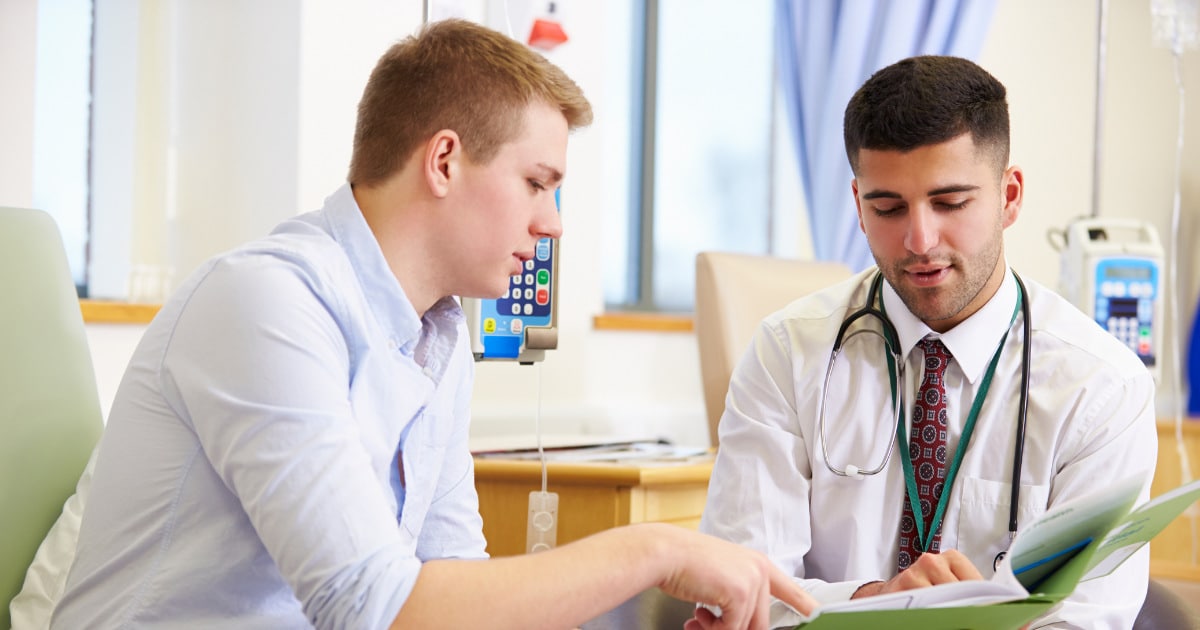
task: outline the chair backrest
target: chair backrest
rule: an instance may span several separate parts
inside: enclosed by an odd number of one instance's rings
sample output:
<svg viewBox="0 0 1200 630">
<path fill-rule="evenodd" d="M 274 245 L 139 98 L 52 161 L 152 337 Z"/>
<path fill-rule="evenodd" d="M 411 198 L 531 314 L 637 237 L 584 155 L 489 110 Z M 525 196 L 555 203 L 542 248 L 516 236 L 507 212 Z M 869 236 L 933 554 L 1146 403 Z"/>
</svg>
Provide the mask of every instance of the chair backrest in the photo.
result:
<svg viewBox="0 0 1200 630">
<path fill-rule="evenodd" d="M 1200 630 L 1200 602 L 1194 601 L 1190 604 L 1164 584 L 1152 578 L 1149 582 L 1146 598 L 1135 620 L 1132 630 Z"/>
<path fill-rule="evenodd" d="M 804 261 L 765 256 L 712 252 L 701 252 L 696 259 L 696 305 L 695 322 L 711 446 L 718 446 L 717 428 L 724 408 L 729 382 L 735 365 L 748 346 L 758 325 L 764 317 L 780 309 L 801 296 L 831 285 L 851 275 L 850 269 L 841 263 Z"/>
<path fill-rule="evenodd" d="M 92 363 L 80 309 L 61 236 L 53 219 L 45 212 L 0 207 L 0 293 L 5 297 L 0 312 L 0 628 L 10 628 L 9 602 L 20 591 L 26 572 L 39 546 L 72 493 L 102 430 L 102 419 Z"/>
</svg>

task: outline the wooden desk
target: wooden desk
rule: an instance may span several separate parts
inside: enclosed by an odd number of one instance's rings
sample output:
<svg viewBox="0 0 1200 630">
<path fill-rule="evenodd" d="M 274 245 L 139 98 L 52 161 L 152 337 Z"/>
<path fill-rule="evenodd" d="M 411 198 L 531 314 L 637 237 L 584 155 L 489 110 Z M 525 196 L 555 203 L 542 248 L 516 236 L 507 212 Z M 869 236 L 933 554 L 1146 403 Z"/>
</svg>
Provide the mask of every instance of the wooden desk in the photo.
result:
<svg viewBox="0 0 1200 630">
<path fill-rule="evenodd" d="M 1200 549 L 1193 549 L 1193 525 L 1200 536 L 1200 516 L 1191 517 L 1186 512 L 1178 517 L 1151 541 L 1151 573 L 1154 577 L 1185 580 L 1200 582 L 1200 566 L 1195 559 L 1200 553 Z M 1174 420 L 1160 419 L 1158 426 L 1159 441 L 1157 465 L 1150 496 L 1155 497 L 1182 484 L 1182 468 L 1176 445 Z M 1183 441 L 1193 476 L 1200 476 L 1200 420 L 1184 418 L 1182 429 Z"/>
<path fill-rule="evenodd" d="M 563 544 L 612 527 L 641 522 L 667 522 L 694 529 L 698 527 L 705 503 L 713 461 L 709 456 L 697 462 L 661 464 L 581 463 L 549 462 L 548 467 L 548 490 L 559 494 L 559 521 L 557 531 L 557 544 Z M 517 555 L 525 552 L 529 492 L 541 489 L 541 467 L 540 462 L 476 457 L 475 462 L 475 477 L 488 552 L 493 556 Z"/>
</svg>

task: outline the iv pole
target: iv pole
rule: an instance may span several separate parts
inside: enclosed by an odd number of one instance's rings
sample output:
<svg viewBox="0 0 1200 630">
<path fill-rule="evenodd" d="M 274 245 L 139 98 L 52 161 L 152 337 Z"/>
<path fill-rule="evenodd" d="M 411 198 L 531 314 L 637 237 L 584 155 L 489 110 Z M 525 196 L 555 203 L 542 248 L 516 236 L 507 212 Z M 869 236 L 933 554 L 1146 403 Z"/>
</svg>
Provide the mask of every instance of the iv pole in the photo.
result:
<svg viewBox="0 0 1200 630">
<path fill-rule="evenodd" d="M 1104 96 L 1104 88 L 1106 53 L 1108 0 L 1100 0 L 1098 8 L 1097 29 L 1097 56 L 1095 110 L 1094 131 L 1094 150 L 1091 218 L 1098 218 L 1100 213 L 1100 190 L 1102 175 L 1102 163 Z"/>
</svg>

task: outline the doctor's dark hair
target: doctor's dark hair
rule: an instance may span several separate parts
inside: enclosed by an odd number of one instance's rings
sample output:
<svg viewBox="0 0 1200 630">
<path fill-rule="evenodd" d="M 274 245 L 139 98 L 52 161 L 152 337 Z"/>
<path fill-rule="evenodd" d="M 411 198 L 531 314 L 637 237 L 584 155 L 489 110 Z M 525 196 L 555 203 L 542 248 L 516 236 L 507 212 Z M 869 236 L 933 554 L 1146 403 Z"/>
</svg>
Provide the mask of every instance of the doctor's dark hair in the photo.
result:
<svg viewBox="0 0 1200 630">
<path fill-rule="evenodd" d="M 526 106 L 539 101 L 561 111 L 571 130 L 588 125 L 592 121 L 592 108 L 579 87 L 562 70 L 526 46 L 498 32 L 467 21 L 454 19 L 427 24 L 419 33 L 395 44 L 383 55 L 372 72 L 360 101 L 348 181 L 355 185 L 377 185 L 398 172 L 421 144 L 443 128 L 457 132 L 465 155 L 476 164 L 488 164 L 503 144 L 520 135 Z"/>
<path fill-rule="evenodd" d="M 847 155 L 854 174 L 858 174 L 860 149 L 910 151 L 917 148 L 947 141 L 969 131 L 977 148 L 989 151 L 997 163 L 998 172 L 1003 172 L 1009 160 L 1009 118 L 1005 86 L 975 63 L 962 58 L 947 56 L 918 56 L 905 59 L 874 73 L 855 93 L 846 107 L 844 118 L 844 142 Z"/>
</svg>

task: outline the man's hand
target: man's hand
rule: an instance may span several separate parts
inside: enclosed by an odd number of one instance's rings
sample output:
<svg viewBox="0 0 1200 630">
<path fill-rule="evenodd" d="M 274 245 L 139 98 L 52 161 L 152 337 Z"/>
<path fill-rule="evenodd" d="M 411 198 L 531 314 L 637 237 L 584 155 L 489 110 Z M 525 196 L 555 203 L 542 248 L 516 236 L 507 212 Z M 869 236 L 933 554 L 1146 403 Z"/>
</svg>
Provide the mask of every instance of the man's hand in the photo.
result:
<svg viewBox="0 0 1200 630">
<path fill-rule="evenodd" d="M 962 553 L 952 549 L 939 553 L 924 553 L 908 568 L 886 582 L 874 582 L 863 585 L 853 594 L 852 599 L 924 587 L 944 583 L 968 580 L 981 580 L 982 576 L 971 562 Z"/>
</svg>

